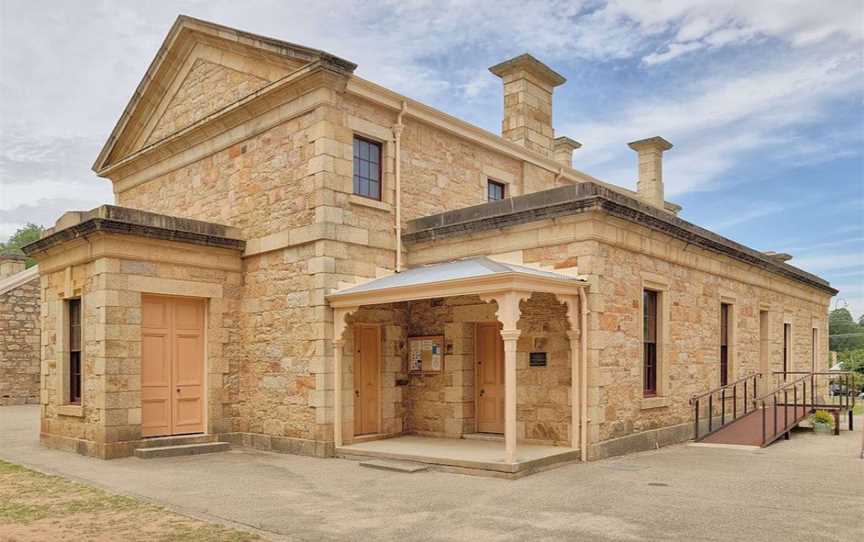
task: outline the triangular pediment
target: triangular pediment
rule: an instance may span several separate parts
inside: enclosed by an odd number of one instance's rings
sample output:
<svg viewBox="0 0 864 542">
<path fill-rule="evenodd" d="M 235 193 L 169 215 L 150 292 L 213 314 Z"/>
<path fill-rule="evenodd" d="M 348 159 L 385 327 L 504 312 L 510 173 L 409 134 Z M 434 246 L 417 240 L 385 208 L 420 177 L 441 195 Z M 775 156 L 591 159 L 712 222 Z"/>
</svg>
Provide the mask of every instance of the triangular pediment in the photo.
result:
<svg viewBox="0 0 864 542">
<path fill-rule="evenodd" d="M 101 152 L 93 168 L 96 173 L 143 149 L 155 146 L 170 136 L 202 121 L 270 84 L 291 74 L 313 62 L 324 59 L 352 71 L 355 65 L 320 51 L 247 33 L 185 16 L 179 16 Z"/>
</svg>

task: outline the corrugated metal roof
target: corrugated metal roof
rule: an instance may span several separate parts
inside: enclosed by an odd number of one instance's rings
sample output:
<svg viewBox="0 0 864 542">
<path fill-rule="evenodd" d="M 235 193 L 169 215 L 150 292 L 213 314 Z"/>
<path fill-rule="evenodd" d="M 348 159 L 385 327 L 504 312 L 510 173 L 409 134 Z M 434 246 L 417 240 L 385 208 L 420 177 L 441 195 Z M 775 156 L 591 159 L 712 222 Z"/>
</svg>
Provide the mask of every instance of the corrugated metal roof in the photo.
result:
<svg viewBox="0 0 864 542">
<path fill-rule="evenodd" d="M 515 273 L 529 276 L 570 281 L 577 283 L 585 281 L 574 277 L 552 272 L 535 269 L 519 265 L 495 261 L 487 257 L 477 257 L 414 268 L 402 272 L 396 273 L 336 292 L 331 295 L 336 296 L 389 289 L 394 288 L 444 282 L 454 280 L 486 277 L 500 274 Z"/>
</svg>

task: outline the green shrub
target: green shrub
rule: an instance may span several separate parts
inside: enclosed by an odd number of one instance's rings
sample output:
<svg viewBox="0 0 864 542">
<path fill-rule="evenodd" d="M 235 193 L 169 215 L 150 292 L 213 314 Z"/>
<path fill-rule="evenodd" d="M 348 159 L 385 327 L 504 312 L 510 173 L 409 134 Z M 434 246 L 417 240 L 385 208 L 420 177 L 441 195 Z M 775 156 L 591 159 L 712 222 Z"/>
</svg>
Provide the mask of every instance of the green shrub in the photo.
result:
<svg viewBox="0 0 864 542">
<path fill-rule="evenodd" d="M 834 417 L 830 413 L 824 410 L 817 410 L 812 416 L 813 423 L 826 424 L 833 427 Z"/>
</svg>

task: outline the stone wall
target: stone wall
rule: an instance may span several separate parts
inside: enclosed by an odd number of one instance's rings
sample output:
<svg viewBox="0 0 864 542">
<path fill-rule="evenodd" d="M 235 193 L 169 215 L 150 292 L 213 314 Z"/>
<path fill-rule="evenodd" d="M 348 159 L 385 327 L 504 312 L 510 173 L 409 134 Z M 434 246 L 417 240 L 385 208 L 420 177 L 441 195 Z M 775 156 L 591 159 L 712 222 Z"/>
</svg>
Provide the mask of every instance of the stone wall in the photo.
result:
<svg viewBox="0 0 864 542">
<path fill-rule="evenodd" d="M 237 326 L 241 281 L 239 253 L 227 249 L 191 246 L 167 241 L 154 242 L 131 237 L 110 235 L 72 241 L 61 251 L 40 260 L 41 282 L 44 297 L 42 315 L 42 442 L 49 446 L 107 459 L 129 455 L 141 434 L 141 294 L 178 295 L 206 299 L 207 336 L 205 370 L 207 432 L 217 434 L 231 432 L 238 387 L 238 375 L 243 361 Z M 66 398 L 67 358 L 63 318 L 64 298 L 80 297 L 83 309 L 82 320 L 82 397 L 80 406 L 69 404 Z"/>
<path fill-rule="evenodd" d="M 362 323 L 379 325 L 382 330 L 382 408 L 383 432 L 387 434 L 412 433 L 434 436 L 460 438 L 463 434 L 476 432 L 475 409 L 475 374 L 474 329 L 476 323 L 496 321 L 495 304 L 485 303 L 474 295 L 449 298 L 417 301 L 394 305 L 366 306 L 351 315 L 349 324 Z M 570 445 L 570 354 L 565 307 L 549 294 L 535 294 L 522 304 L 522 317 L 517 325 L 522 332 L 517 347 L 517 436 L 519 440 L 545 444 Z M 445 353 L 442 373 L 407 373 L 407 339 L 412 336 L 444 335 Z M 344 357 L 344 389 L 353 390 L 353 336 L 350 325 L 345 334 Z M 344 442 L 349 443 L 353 437 L 353 393 L 346 393 Z M 548 367 L 529 367 L 529 353 L 533 351 L 546 351 L 548 356 Z"/>
<path fill-rule="evenodd" d="M 719 315 L 721 301 L 733 304 L 733 341 L 730 380 L 765 369 L 778 371 L 782 366 L 783 321 L 792 322 L 793 338 L 791 370 L 809 370 L 812 356 L 811 334 L 814 327 L 818 329 L 817 371 L 827 368 L 827 313 L 830 294 L 745 264 L 721 254 L 700 249 L 653 230 L 597 212 L 547 220 L 541 220 L 502 230 L 456 236 L 410 246 L 412 265 L 478 255 L 499 253 L 526 264 L 561 268 L 575 266 L 591 283 L 589 294 L 589 437 L 593 446 L 608 440 L 692 422 L 691 396 L 719 386 Z M 662 290 L 665 317 L 660 397 L 645 399 L 642 393 L 642 347 L 641 296 L 644 287 Z M 760 311 L 766 311 L 769 317 L 768 368 L 760 367 Z M 614 449 L 633 451 L 623 444 Z"/>
<path fill-rule="evenodd" d="M 0 295 L 0 406 L 38 403 L 40 395 L 40 330 L 39 326 L 40 312 L 40 295 L 39 280 L 38 276 Z"/>
</svg>

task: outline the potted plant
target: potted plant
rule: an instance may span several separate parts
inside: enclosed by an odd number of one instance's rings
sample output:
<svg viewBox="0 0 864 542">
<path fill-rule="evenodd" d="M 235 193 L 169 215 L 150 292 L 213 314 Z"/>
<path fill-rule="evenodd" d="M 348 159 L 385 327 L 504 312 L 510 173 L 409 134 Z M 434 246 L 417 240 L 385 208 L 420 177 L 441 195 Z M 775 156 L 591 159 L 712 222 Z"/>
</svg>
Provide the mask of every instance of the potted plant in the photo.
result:
<svg viewBox="0 0 864 542">
<path fill-rule="evenodd" d="M 824 410 L 818 410 L 812 415 L 811 419 L 815 432 L 830 434 L 833 428 L 833 424 L 834 420 L 832 415 L 828 412 Z"/>
</svg>

